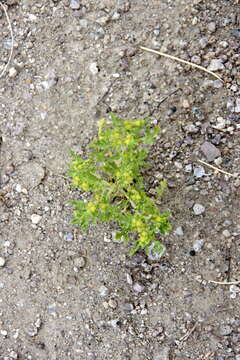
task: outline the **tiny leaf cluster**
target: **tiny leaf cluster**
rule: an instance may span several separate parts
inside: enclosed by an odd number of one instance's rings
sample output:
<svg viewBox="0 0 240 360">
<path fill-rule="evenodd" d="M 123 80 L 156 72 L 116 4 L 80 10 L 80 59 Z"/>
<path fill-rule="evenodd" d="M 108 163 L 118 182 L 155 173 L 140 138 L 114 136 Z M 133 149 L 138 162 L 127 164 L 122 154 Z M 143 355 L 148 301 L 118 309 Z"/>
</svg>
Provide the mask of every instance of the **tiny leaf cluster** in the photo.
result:
<svg viewBox="0 0 240 360">
<path fill-rule="evenodd" d="M 72 154 L 73 159 L 69 166 L 69 173 L 72 179 L 72 185 L 88 193 L 90 197 L 89 201 L 70 201 L 74 206 L 74 216 L 72 223 L 81 225 L 82 229 L 86 231 L 89 225 L 99 222 L 117 222 L 119 227 L 116 238 L 127 241 L 131 239 L 135 242 L 129 254 L 134 254 L 137 250 L 144 249 L 148 255 L 150 250 L 153 254 L 163 253 L 165 248 L 158 239 L 172 228 L 169 221 L 169 212 L 160 213 L 159 209 L 154 199 L 150 198 L 145 190 L 143 177 L 141 171 L 143 167 L 147 165 L 146 159 L 149 145 L 153 144 L 156 136 L 159 132 L 159 127 L 151 125 L 150 119 L 130 120 L 123 120 L 112 113 L 110 123 L 103 119 L 99 121 L 98 138 L 89 143 L 89 153 L 87 158 L 85 159 L 76 154 Z M 162 180 L 157 190 L 157 196 L 161 196 L 167 184 Z"/>
</svg>

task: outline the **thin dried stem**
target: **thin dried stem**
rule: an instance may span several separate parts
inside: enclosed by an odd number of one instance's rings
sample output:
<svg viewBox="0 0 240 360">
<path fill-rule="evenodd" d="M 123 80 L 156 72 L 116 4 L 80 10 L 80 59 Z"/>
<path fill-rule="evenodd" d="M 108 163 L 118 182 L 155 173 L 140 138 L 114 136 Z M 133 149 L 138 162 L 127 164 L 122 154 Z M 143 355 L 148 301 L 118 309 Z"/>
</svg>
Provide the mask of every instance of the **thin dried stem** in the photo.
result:
<svg viewBox="0 0 240 360">
<path fill-rule="evenodd" d="M 185 64 L 203 71 L 211 75 L 219 80 L 224 83 L 220 76 L 209 70 L 201 66 L 190 62 L 179 58 L 162 52 L 151 49 L 144 47 L 140 46 L 142 47 L 139 48 L 145 51 L 153 53 L 167 58 Z"/>
<path fill-rule="evenodd" d="M 0 6 L 1 6 L 6 16 L 10 31 L 11 37 L 11 43 L 12 41 L 10 53 L 7 63 L 4 68 L 0 74 L 0 79 L 3 76 L 7 69 L 7 68 L 9 65 L 10 64 L 13 53 L 14 41 L 13 31 L 12 28 L 10 20 L 6 9 L 4 5 L 0 2 Z"/>
<path fill-rule="evenodd" d="M 233 177 L 234 177 L 236 176 L 232 174 L 216 167 L 210 164 L 209 164 L 202 160 L 198 159 L 198 163 L 199 162 L 215 170 L 215 171 L 220 172 L 226 175 Z"/>
<path fill-rule="evenodd" d="M 228 282 L 220 281 L 208 280 L 208 282 L 221 285 L 236 285 L 240 284 L 240 280 L 238 281 L 234 281 Z"/>
</svg>

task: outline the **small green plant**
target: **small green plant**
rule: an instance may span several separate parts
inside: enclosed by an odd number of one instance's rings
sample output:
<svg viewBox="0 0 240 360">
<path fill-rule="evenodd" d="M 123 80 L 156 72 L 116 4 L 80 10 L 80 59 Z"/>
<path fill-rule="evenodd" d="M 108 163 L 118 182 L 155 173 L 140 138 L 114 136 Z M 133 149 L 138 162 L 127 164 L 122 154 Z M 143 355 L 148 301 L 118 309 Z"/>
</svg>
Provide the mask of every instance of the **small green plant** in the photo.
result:
<svg viewBox="0 0 240 360">
<path fill-rule="evenodd" d="M 144 183 L 141 170 L 147 164 L 145 160 L 148 154 L 147 147 L 153 143 L 155 137 L 160 130 L 158 126 L 152 127 L 148 118 L 134 121 L 123 120 L 112 113 L 110 123 L 101 119 L 99 123 L 98 138 L 89 145 L 89 154 L 86 160 L 75 154 L 71 163 L 69 173 L 72 178 L 72 185 L 91 195 L 90 201 L 71 201 L 75 208 L 74 213 L 73 224 L 80 224 L 83 230 L 87 230 L 90 223 L 95 224 L 99 222 L 117 222 L 120 230 L 116 235 L 116 239 L 123 239 L 127 242 L 130 238 L 134 239 L 134 245 L 129 254 L 133 254 L 140 249 L 145 249 L 146 253 L 161 254 L 165 248 L 158 239 L 159 235 L 168 232 L 171 228 L 168 212 L 160 213 L 154 199 L 150 198 L 144 190 Z M 162 180 L 157 190 L 157 196 L 161 196 L 167 184 Z"/>
</svg>

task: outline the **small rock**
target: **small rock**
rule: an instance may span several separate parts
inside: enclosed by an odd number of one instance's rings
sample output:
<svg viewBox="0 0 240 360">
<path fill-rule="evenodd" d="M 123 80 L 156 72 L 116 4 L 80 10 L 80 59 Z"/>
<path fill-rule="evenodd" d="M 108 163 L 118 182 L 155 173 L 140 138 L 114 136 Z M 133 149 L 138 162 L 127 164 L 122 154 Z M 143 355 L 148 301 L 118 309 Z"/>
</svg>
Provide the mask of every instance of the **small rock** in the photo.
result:
<svg viewBox="0 0 240 360">
<path fill-rule="evenodd" d="M 100 296 L 104 297 L 108 295 L 109 293 L 109 289 L 105 286 L 103 285 L 99 287 L 98 291 Z"/>
<path fill-rule="evenodd" d="M 182 104 L 183 108 L 187 109 L 191 106 L 190 105 L 187 99 L 184 99 L 182 102 Z"/>
<path fill-rule="evenodd" d="M 135 283 L 133 286 L 133 290 L 140 293 L 141 292 L 143 292 L 145 288 L 144 287 L 144 286 L 139 283 Z"/>
<path fill-rule="evenodd" d="M 80 9 L 80 5 L 78 1 L 76 0 L 71 0 L 70 5 L 70 7 L 72 10 L 76 10 Z"/>
<path fill-rule="evenodd" d="M 194 170 L 194 175 L 196 178 L 200 178 L 206 175 L 205 170 L 202 166 L 197 166 L 199 167 L 195 167 Z"/>
<path fill-rule="evenodd" d="M 116 328 L 120 326 L 120 322 L 119 319 L 113 319 L 108 322 L 108 323 L 111 327 Z"/>
<path fill-rule="evenodd" d="M 193 207 L 194 214 L 197 216 L 203 214 L 205 211 L 205 207 L 203 205 L 196 203 L 195 204 Z"/>
<path fill-rule="evenodd" d="M 200 240 L 196 240 L 193 245 L 193 249 L 197 252 L 200 252 L 202 250 L 204 243 L 204 242 L 201 238 Z"/>
<path fill-rule="evenodd" d="M 38 330 L 35 326 L 31 326 L 27 331 L 28 335 L 31 337 L 33 337 L 37 335 L 38 331 Z"/>
<path fill-rule="evenodd" d="M 7 330 L 1 330 L 0 332 L 2 336 L 6 337 L 8 334 Z"/>
<path fill-rule="evenodd" d="M 232 333 L 233 329 L 228 325 L 224 325 L 220 327 L 219 331 L 219 335 L 224 336 L 230 335 Z"/>
<path fill-rule="evenodd" d="M 208 44 L 208 40 L 206 38 L 202 38 L 199 40 L 199 44 L 202 49 L 204 49 Z"/>
<path fill-rule="evenodd" d="M 11 351 L 9 355 L 11 359 L 18 359 L 18 355 L 15 351 Z"/>
<path fill-rule="evenodd" d="M 45 79 L 45 80 L 40 83 L 40 87 L 41 86 L 43 90 L 48 90 L 57 84 L 58 78 L 55 73 L 54 71 L 50 71 L 50 72 L 46 74 Z"/>
<path fill-rule="evenodd" d="M 229 238 L 231 235 L 230 231 L 226 229 L 222 232 L 222 233 L 225 238 Z"/>
<path fill-rule="evenodd" d="M 36 187 L 41 183 L 45 176 L 45 171 L 43 167 L 41 165 L 34 161 L 29 161 L 25 163 L 24 163 L 20 166 L 18 170 L 19 178 L 21 179 L 21 183 L 25 188 L 29 190 Z"/>
<path fill-rule="evenodd" d="M 215 71 L 222 70 L 224 69 L 224 65 L 221 59 L 212 59 L 210 63 L 210 64 L 207 69 L 210 71 Z"/>
<path fill-rule="evenodd" d="M 0 257 L 0 267 L 4 267 L 4 266 L 6 262 L 4 258 L 2 257 Z"/>
<path fill-rule="evenodd" d="M 235 29 L 231 31 L 231 35 L 235 37 L 236 39 L 240 40 L 240 29 Z"/>
<path fill-rule="evenodd" d="M 72 241 L 74 237 L 72 233 L 69 232 L 69 233 L 64 234 L 64 240 L 67 241 Z"/>
<path fill-rule="evenodd" d="M 17 191 L 15 192 L 21 193 L 22 192 L 22 188 L 20 184 L 16 184 L 15 190 Z"/>
<path fill-rule="evenodd" d="M 118 20 L 120 17 L 121 16 L 119 12 L 114 12 L 111 18 L 113 20 Z"/>
<path fill-rule="evenodd" d="M 175 234 L 179 236 L 183 236 L 184 235 L 183 228 L 180 226 L 176 228 L 175 233 Z"/>
<path fill-rule="evenodd" d="M 201 145 L 200 149 L 203 153 L 209 162 L 211 162 L 215 160 L 217 158 L 221 156 L 221 153 L 219 149 L 211 143 L 206 141 Z"/>
<path fill-rule="evenodd" d="M 122 306 L 123 311 L 130 312 L 134 309 L 134 307 L 132 303 L 124 303 Z"/>
<path fill-rule="evenodd" d="M 35 322 L 34 324 L 38 330 L 41 326 L 42 324 L 42 322 L 40 318 L 39 317 Z"/>
<path fill-rule="evenodd" d="M 207 26 L 208 30 L 212 33 L 216 31 L 216 23 L 214 22 L 210 22 Z"/>
<path fill-rule="evenodd" d="M 98 63 L 93 62 L 95 63 L 91 63 L 89 67 L 90 72 L 94 75 L 96 75 L 99 71 L 97 64 Z"/>
<path fill-rule="evenodd" d="M 196 63 L 194 64 L 199 64 L 200 66 L 201 62 L 201 57 L 197 55 L 195 55 L 191 58 L 191 62 Z"/>
<path fill-rule="evenodd" d="M 130 274 L 126 273 L 126 279 L 128 284 L 131 285 L 133 284 L 133 282 L 132 278 Z"/>
<path fill-rule="evenodd" d="M 117 305 L 117 301 L 113 299 L 110 299 L 108 303 L 109 307 L 113 309 L 116 309 L 118 304 Z"/>
<path fill-rule="evenodd" d="M 12 66 L 9 70 L 9 77 L 13 78 L 16 77 L 17 73 L 18 73 L 16 69 L 13 67 Z"/>
<path fill-rule="evenodd" d="M 74 265 L 79 268 L 83 268 L 85 266 L 86 262 L 84 257 L 78 257 L 80 258 L 75 258 L 74 261 Z"/>
<path fill-rule="evenodd" d="M 109 21 L 110 20 L 109 16 L 103 16 L 99 18 L 95 21 L 99 24 L 102 25 L 106 25 Z"/>
<path fill-rule="evenodd" d="M 166 250 L 166 247 L 165 246 L 161 244 L 161 251 L 158 253 L 154 252 L 154 250 L 155 244 L 153 243 L 149 246 L 148 251 L 149 251 L 148 254 L 148 259 L 152 261 L 159 261 L 164 254 Z"/>
<path fill-rule="evenodd" d="M 192 171 L 192 164 L 189 164 L 185 166 L 185 172 L 187 173 L 191 173 Z"/>
<path fill-rule="evenodd" d="M 41 216 L 37 214 L 32 214 L 31 216 L 31 220 L 33 224 L 38 224 L 40 221 L 42 217 L 43 216 Z"/>
</svg>

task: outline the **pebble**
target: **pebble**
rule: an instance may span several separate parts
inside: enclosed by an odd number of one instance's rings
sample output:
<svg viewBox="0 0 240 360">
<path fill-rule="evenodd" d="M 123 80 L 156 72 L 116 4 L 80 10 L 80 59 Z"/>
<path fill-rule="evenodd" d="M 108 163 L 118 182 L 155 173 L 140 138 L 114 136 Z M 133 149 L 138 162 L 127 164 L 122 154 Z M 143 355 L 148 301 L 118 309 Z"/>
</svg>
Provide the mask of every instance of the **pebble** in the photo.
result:
<svg viewBox="0 0 240 360">
<path fill-rule="evenodd" d="M 232 333 L 233 329 L 228 325 L 224 325 L 220 327 L 219 330 L 219 335 L 224 336 L 230 335 Z"/>
<path fill-rule="evenodd" d="M 196 216 L 203 214 L 205 211 L 205 207 L 203 205 L 196 203 L 195 204 L 193 207 L 193 211 Z"/>
<path fill-rule="evenodd" d="M 231 235 L 230 231 L 226 229 L 225 230 L 224 229 L 222 233 L 225 238 L 229 238 Z"/>
<path fill-rule="evenodd" d="M 196 178 L 200 178 L 206 175 L 205 170 L 202 166 L 197 166 L 199 167 L 195 167 L 194 170 L 194 175 Z"/>
<path fill-rule="evenodd" d="M 99 72 L 99 70 L 96 62 L 94 62 L 90 64 L 89 69 L 92 74 L 95 75 Z"/>
<path fill-rule="evenodd" d="M 130 312 L 134 309 L 134 307 L 132 303 L 124 303 L 122 306 L 123 311 Z"/>
<path fill-rule="evenodd" d="M 109 289 L 105 286 L 103 285 L 99 287 L 98 291 L 100 296 L 104 297 L 108 295 L 109 293 Z"/>
<path fill-rule="evenodd" d="M 86 262 L 85 258 L 83 257 L 78 257 L 80 258 L 75 258 L 74 261 L 74 265 L 79 268 L 83 268 L 85 266 Z"/>
<path fill-rule="evenodd" d="M 4 267 L 4 266 L 6 262 L 4 258 L 2 257 L 0 257 L 0 267 Z"/>
<path fill-rule="evenodd" d="M 212 22 L 208 23 L 207 27 L 210 32 L 212 33 L 216 31 L 216 23 L 215 22 Z"/>
<path fill-rule="evenodd" d="M 8 334 L 7 330 L 1 330 L 0 332 L 2 336 L 6 337 Z"/>
<path fill-rule="evenodd" d="M 41 220 L 42 216 L 41 216 L 37 214 L 32 214 L 31 216 L 31 220 L 33 224 L 38 224 Z"/>
<path fill-rule="evenodd" d="M 192 164 L 189 164 L 185 166 L 185 172 L 187 173 L 191 173 L 192 171 Z"/>
<path fill-rule="evenodd" d="M 204 243 L 204 242 L 201 238 L 200 240 L 196 240 L 193 245 L 193 249 L 197 252 L 200 252 L 202 250 Z"/>
<path fill-rule="evenodd" d="M 76 0 L 71 0 L 70 4 L 70 8 L 73 10 L 78 10 L 80 7 L 80 5 L 78 1 Z"/>
<path fill-rule="evenodd" d="M 236 39 L 240 40 L 240 29 L 235 29 L 231 31 L 231 35 L 235 37 Z"/>
<path fill-rule="evenodd" d="M 210 63 L 210 64 L 207 69 L 210 71 L 215 71 L 222 70 L 224 69 L 224 65 L 221 59 L 212 59 Z"/>
<path fill-rule="evenodd" d="M 28 335 L 31 337 L 32 337 L 36 336 L 38 332 L 38 328 L 34 327 L 36 326 L 31 326 L 27 331 Z"/>
<path fill-rule="evenodd" d="M 118 304 L 116 300 L 112 299 L 110 299 L 108 303 L 109 307 L 113 309 L 116 309 Z"/>
<path fill-rule="evenodd" d="M 145 287 L 139 283 L 135 283 L 133 286 L 133 290 L 137 292 L 139 292 L 139 293 L 144 291 Z"/>
<path fill-rule="evenodd" d="M 130 274 L 126 273 L 126 279 L 128 284 L 131 285 L 133 284 L 133 282 L 132 278 Z"/>
<path fill-rule="evenodd" d="M 219 149 L 211 143 L 206 141 L 201 145 L 200 149 L 205 156 L 208 161 L 211 162 L 215 160 L 217 158 L 221 156 L 221 153 Z"/>
<path fill-rule="evenodd" d="M 64 240 L 67 241 L 72 241 L 74 237 L 73 235 L 74 234 L 70 232 L 65 234 L 64 235 Z"/>
<path fill-rule="evenodd" d="M 16 77 L 17 73 L 18 73 L 16 69 L 17 68 L 11 67 L 9 70 L 9 77 L 13 78 Z"/>
<path fill-rule="evenodd" d="M 40 85 L 43 89 L 44 90 L 48 90 L 57 84 L 58 79 L 55 73 L 55 72 L 52 71 L 46 74 L 48 75 L 45 76 L 45 80 L 40 83 Z"/>
<path fill-rule="evenodd" d="M 175 233 L 177 236 L 183 236 L 184 235 L 183 228 L 180 226 L 176 228 Z"/>
<path fill-rule="evenodd" d="M 17 352 L 13 351 L 11 351 L 9 355 L 11 359 L 18 359 L 18 355 Z"/>
<path fill-rule="evenodd" d="M 21 193 L 22 192 L 22 188 L 20 184 L 16 184 L 15 190 L 17 191 L 15 192 Z"/>
<path fill-rule="evenodd" d="M 155 244 L 153 242 L 149 247 L 148 259 L 152 261 L 159 261 L 164 254 L 166 250 L 166 247 L 165 246 L 161 244 L 162 250 L 163 251 L 159 253 L 155 253 L 153 252 Z"/>
</svg>

